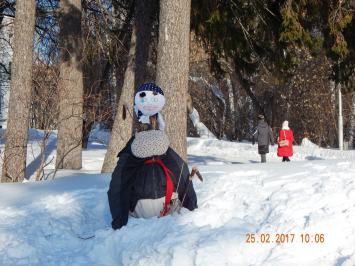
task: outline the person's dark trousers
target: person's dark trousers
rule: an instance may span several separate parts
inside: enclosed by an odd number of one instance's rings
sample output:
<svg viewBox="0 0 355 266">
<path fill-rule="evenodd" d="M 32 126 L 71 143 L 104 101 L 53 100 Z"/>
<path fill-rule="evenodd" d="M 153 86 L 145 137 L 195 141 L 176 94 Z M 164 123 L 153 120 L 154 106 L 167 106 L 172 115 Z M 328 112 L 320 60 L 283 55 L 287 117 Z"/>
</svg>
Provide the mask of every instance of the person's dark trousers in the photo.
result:
<svg viewBox="0 0 355 266">
<path fill-rule="evenodd" d="M 261 163 L 266 163 L 266 154 L 260 154 L 261 156 Z"/>
<path fill-rule="evenodd" d="M 282 163 L 283 162 L 290 162 L 290 159 L 287 157 L 283 157 Z"/>
</svg>

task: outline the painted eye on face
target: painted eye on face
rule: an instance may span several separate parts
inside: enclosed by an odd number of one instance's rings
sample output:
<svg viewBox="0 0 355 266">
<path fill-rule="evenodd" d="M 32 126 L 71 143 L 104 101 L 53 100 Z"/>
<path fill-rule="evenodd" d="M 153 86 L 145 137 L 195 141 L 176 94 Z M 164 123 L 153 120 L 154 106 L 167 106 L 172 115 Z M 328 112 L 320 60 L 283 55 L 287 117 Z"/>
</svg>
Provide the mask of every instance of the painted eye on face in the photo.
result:
<svg viewBox="0 0 355 266">
<path fill-rule="evenodd" d="M 142 103 L 144 103 L 146 100 L 146 98 L 141 98 L 140 101 Z"/>
<path fill-rule="evenodd" d="M 152 102 L 157 102 L 158 101 L 158 97 L 152 97 L 151 101 L 152 99 Z"/>
</svg>

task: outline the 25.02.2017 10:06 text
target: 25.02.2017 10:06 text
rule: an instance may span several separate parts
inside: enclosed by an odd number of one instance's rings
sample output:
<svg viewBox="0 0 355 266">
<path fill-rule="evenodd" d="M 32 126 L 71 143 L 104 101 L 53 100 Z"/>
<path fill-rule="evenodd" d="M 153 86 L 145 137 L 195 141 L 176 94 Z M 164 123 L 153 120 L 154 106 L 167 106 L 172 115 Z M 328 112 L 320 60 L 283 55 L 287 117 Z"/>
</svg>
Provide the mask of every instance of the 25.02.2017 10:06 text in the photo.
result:
<svg viewBox="0 0 355 266">
<path fill-rule="evenodd" d="M 262 234 L 258 235 L 254 234 L 246 234 L 247 240 L 246 238 L 246 243 L 292 243 L 294 242 L 295 238 L 295 234 L 276 234 L 274 239 L 271 238 L 270 234 Z M 325 239 L 324 238 L 324 234 L 316 234 L 312 235 L 308 234 L 301 234 L 298 239 L 301 240 L 301 243 L 324 243 Z"/>
</svg>

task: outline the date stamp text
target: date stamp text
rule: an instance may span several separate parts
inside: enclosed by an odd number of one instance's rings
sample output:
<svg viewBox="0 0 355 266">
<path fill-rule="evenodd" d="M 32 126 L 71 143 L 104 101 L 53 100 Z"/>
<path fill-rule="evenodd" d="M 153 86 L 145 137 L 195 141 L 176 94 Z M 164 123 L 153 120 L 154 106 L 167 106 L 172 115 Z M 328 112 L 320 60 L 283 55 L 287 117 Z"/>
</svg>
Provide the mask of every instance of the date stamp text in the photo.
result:
<svg viewBox="0 0 355 266">
<path fill-rule="evenodd" d="M 324 243 L 325 239 L 324 234 L 303 234 L 296 236 L 294 235 L 296 234 L 277 234 L 273 235 L 267 234 L 259 234 L 261 235 L 253 234 L 246 234 L 246 243 L 294 243 L 294 241 L 300 243 Z"/>
</svg>

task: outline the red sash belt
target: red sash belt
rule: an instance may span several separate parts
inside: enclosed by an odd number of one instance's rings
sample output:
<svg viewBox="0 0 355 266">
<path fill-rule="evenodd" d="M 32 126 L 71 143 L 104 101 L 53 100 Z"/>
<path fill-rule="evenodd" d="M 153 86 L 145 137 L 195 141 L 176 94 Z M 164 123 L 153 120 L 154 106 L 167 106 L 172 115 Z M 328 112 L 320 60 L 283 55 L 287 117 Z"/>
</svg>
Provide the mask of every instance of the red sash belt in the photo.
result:
<svg viewBox="0 0 355 266">
<path fill-rule="evenodd" d="M 170 203 L 170 202 L 172 195 L 174 186 L 172 181 L 169 175 L 169 173 L 173 176 L 174 176 L 170 170 L 166 167 L 160 159 L 155 160 L 151 159 L 146 161 L 145 160 L 144 164 L 147 164 L 155 162 L 160 164 L 164 170 L 167 181 L 167 186 L 165 198 L 165 205 L 163 213 L 160 217 L 165 215 L 167 211 L 167 207 Z"/>
</svg>

